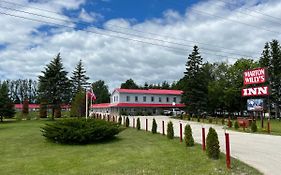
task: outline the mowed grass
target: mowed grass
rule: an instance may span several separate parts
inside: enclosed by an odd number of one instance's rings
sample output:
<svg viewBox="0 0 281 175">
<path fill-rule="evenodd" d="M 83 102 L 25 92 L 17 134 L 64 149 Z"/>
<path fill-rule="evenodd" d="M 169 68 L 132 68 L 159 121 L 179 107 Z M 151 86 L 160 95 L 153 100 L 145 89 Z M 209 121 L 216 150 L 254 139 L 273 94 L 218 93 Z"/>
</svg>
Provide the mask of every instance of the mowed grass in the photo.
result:
<svg viewBox="0 0 281 175">
<path fill-rule="evenodd" d="M 186 148 L 183 143 L 179 143 L 179 139 L 169 140 L 166 137 L 159 134 L 154 135 L 149 132 L 139 131 L 130 128 L 121 132 L 115 140 L 104 143 L 85 145 L 81 146 L 77 145 L 62 145 L 49 142 L 41 135 L 40 128 L 46 123 L 52 121 L 22 121 L 18 122 L 9 122 L 0 124 L 0 174 L 6 175 L 13 174 L 73 174 L 129 174 L 159 174 L 163 175 L 180 174 L 244 174 L 260 174 L 258 171 L 232 158 L 232 167 L 231 171 L 226 169 L 225 158 L 222 154 L 220 160 L 211 160 L 207 158 L 206 153 L 202 151 L 200 145 L 190 148 Z"/>
</svg>

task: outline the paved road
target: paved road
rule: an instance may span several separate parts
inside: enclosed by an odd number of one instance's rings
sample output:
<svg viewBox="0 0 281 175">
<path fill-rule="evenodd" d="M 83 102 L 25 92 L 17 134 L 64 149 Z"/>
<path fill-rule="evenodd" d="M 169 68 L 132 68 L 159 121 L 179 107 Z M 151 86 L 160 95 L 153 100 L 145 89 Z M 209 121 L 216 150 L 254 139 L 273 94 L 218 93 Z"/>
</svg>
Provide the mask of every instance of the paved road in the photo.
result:
<svg viewBox="0 0 281 175">
<path fill-rule="evenodd" d="M 236 158 L 254 167 L 266 175 L 279 175 L 281 171 L 281 136 L 276 136 L 256 134 L 244 133 L 232 131 L 228 131 L 230 136 L 230 142 L 231 156 Z M 183 121 L 175 119 L 171 119 L 166 116 L 156 116 L 151 117 L 143 116 L 139 116 L 141 123 L 141 129 L 145 130 L 145 119 L 148 118 L 148 130 L 151 131 L 153 117 L 156 119 L 157 125 L 157 132 L 162 133 L 162 121 L 166 122 L 165 123 L 164 128 L 166 133 L 167 122 L 172 120 L 174 127 L 175 136 L 179 136 L 179 125 L 181 121 L 183 125 L 183 131 L 186 124 L 190 124 L 193 132 L 194 141 L 201 144 L 202 142 L 201 136 L 202 124 L 195 122 L 187 121 Z M 224 130 L 222 126 L 215 125 L 209 124 L 203 124 L 206 129 L 206 135 L 207 135 L 209 127 L 213 127 L 217 131 L 220 143 L 221 151 L 225 152 L 225 141 Z M 133 118 L 135 118 L 135 124 L 137 117 L 130 116 L 130 126 L 134 125 L 133 124 Z"/>
</svg>

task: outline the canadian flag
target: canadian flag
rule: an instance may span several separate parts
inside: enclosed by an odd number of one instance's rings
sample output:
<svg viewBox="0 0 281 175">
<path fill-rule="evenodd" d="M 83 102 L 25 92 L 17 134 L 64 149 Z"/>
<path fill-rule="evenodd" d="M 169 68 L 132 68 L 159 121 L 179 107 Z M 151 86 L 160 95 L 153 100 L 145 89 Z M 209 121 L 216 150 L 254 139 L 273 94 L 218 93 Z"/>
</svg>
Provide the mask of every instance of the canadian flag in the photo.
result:
<svg viewBox="0 0 281 175">
<path fill-rule="evenodd" d="M 87 92 L 87 97 L 91 99 L 92 100 L 96 100 L 96 97 L 93 91 L 92 90 Z"/>
</svg>

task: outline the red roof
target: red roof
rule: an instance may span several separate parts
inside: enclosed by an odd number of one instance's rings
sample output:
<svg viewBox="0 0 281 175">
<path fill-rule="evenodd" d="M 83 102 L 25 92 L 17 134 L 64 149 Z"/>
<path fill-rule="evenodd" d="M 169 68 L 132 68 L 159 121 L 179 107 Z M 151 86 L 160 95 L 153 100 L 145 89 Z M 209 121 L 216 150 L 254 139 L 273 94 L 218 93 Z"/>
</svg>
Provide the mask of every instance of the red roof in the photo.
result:
<svg viewBox="0 0 281 175">
<path fill-rule="evenodd" d="M 121 93 L 125 93 L 140 94 L 155 94 L 172 95 L 180 95 L 184 92 L 180 90 L 173 90 L 157 89 L 146 89 L 148 90 L 144 89 L 126 89 L 117 88 L 117 89 L 113 90 Z"/>
<path fill-rule="evenodd" d="M 94 104 L 93 103 L 92 108 L 101 108 L 118 107 L 185 107 L 185 105 L 183 104 L 174 104 L 176 105 L 168 104 L 161 104 L 145 103 L 117 103 L 113 104 L 107 103 L 103 103 L 101 104 Z"/>
</svg>

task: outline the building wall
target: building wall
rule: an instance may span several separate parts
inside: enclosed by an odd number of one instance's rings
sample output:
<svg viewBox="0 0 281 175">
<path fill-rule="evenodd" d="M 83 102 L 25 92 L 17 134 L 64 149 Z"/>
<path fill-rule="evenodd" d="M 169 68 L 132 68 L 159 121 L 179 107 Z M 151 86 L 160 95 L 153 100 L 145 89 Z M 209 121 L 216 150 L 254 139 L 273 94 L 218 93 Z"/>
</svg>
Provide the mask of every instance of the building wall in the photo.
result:
<svg viewBox="0 0 281 175">
<path fill-rule="evenodd" d="M 172 104 L 173 102 L 178 103 L 182 102 L 181 101 L 181 96 L 179 95 L 163 95 L 145 94 L 134 94 L 122 93 L 114 92 L 111 97 L 111 103 L 141 103 L 152 104 Z"/>
</svg>

